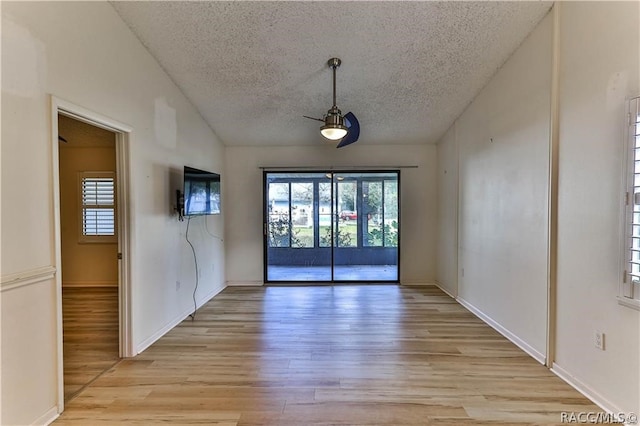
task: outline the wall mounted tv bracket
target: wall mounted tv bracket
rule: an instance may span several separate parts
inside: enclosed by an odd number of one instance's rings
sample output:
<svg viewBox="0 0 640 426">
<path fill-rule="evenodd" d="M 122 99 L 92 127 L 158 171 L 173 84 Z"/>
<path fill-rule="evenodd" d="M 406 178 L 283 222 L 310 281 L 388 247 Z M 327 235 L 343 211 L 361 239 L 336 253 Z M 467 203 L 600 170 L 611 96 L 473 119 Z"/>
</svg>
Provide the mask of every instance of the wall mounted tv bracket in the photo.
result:
<svg viewBox="0 0 640 426">
<path fill-rule="evenodd" d="M 182 192 L 178 189 L 177 191 L 176 189 L 176 211 L 178 214 L 178 219 L 181 221 L 185 220 L 184 219 L 184 196 Z"/>
</svg>

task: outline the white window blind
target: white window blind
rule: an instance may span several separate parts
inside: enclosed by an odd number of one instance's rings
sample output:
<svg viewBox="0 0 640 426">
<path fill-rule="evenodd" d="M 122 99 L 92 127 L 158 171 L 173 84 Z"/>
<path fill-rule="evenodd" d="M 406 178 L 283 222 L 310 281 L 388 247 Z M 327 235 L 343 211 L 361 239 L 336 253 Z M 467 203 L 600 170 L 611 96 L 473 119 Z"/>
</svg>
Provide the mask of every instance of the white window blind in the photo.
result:
<svg viewBox="0 0 640 426">
<path fill-rule="evenodd" d="M 621 291 L 620 298 L 628 300 L 634 306 L 640 302 L 640 98 L 633 98 L 629 104 L 628 125 L 627 178 L 625 234 L 625 249 L 626 255 L 624 276 Z"/>
<path fill-rule="evenodd" d="M 115 236 L 115 178 L 114 173 L 108 172 L 82 172 L 81 179 L 82 231 L 82 236 L 94 237 Z"/>
</svg>

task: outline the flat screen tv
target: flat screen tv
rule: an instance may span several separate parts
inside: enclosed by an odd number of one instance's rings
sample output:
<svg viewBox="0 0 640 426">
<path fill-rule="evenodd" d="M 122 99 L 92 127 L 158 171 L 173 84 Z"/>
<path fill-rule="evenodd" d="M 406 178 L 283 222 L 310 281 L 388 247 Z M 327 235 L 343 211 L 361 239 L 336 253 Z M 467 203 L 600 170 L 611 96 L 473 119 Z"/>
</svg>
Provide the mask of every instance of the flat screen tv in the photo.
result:
<svg viewBox="0 0 640 426">
<path fill-rule="evenodd" d="M 220 214 L 220 200 L 221 196 L 220 187 L 220 175 L 216 173 L 201 170 L 185 166 L 184 169 L 184 189 L 183 193 L 184 199 L 184 216 Z"/>
</svg>

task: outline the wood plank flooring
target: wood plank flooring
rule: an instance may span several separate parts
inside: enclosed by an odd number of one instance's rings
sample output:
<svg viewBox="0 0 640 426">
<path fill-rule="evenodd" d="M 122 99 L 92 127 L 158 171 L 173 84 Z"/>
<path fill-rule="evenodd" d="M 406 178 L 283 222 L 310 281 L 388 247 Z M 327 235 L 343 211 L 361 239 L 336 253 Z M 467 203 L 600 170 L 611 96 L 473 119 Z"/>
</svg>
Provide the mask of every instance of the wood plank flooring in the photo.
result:
<svg viewBox="0 0 640 426">
<path fill-rule="evenodd" d="M 86 388 L 68 404 L 56 425 L 152 424 L 157 423 L 193 425 L 487 425 L 560 424 L 562 411 L 602 411 L 596 406 L 435 287 L 404 287 L 389 285 L 362 286 L 272 287 L 229 287 L 199 310 L 194 321 L 187 319 L 136 358 L 121 361 Z"/>
<path fill-rule="evenodd" d="M 68 401 L 98 376 L 113 366 L 119 359 L 118 288 L 92 288 L 88 287 L 78 288 L 72 288 L 64 287 L 63 292 L 63 356 L 65 401 Z"/>
</svg>

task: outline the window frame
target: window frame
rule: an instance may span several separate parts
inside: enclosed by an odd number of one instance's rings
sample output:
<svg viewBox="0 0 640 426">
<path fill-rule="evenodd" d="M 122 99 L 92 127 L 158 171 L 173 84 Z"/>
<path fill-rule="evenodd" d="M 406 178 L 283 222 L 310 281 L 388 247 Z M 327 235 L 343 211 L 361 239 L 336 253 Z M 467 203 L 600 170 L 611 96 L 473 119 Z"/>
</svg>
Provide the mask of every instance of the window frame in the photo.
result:
<svg viewBox="0 0 640 426">
<path fill-rule="evenodd" d="M 112 171 L 82 171 L 78 173 L 78 239 L 79 243 L 117 243 L 118 239 L 117 218 L 117 194 L 116 173 Z M 84 192 L 84 184 L 86 179 L 103 179 L 110 178 L 113 186 L 113 204 L 91 205 L 85 205 L 83 196 Z M 113 233 L 106 235 L 99 235 L 85 234 L 85 208 L 111 210 L 113 213 Z"/>
<path fill-rule="evenodd" d="M 640 258 L 640 169 L 636 172 L 636 166 L 640 168 L 640 97 L 630 98 L 627 104 L 627 112 L 625 124 L 625 129 L 624 178 L 624 208 L 622 236 L 623 244 L 622 271 L 617 298 L 620 304 L 629 307 L 640 310 L 640 259 L 633 260 L 633 251 L 637 252 Z M 632 272 L 632 263 L 639 265 L 637 273 Z M 638 231 L 636 237 L 633 234 L 634 225 Z M 634 216 L 638 219 L 634 223 Z M 634 241 L 637 245 L 634 250 Z"/>
</svg>

